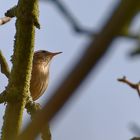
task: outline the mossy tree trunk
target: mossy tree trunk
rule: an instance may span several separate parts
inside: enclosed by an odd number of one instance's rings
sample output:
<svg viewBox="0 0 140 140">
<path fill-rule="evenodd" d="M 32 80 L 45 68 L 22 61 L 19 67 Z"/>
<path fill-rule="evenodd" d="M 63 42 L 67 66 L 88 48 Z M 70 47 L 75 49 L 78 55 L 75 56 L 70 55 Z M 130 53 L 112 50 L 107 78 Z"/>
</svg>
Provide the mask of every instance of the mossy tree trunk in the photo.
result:
<svg viewBox="0 0 140 140">
<path fill-rule="evenodd" d="M 39 27 L 38 20 L 38 0 L 19 0 L 15 11 L 15 15 L 17 19 L 16 22 L 16 31 L 14 49 L 14 53 L 12 57 L 12 61 L 13 65 L 9 79 L 9 83 L 6 90 L 7 90 L 7 96 L 9 96 L 10 97 L 6 107 L 6 109 L 4 117 L 4 124 L 3 124 L 1 140 L 15 140 L 19 133 L 19 132 L 22 122 L 23 111 L 25 107 L 27 99 L 29 98 L 30 94 L 29 90 L 30 86 L 31 71 L 33 54 L 34 48 L 35 28 L 35 26 Z"/>
</svg>

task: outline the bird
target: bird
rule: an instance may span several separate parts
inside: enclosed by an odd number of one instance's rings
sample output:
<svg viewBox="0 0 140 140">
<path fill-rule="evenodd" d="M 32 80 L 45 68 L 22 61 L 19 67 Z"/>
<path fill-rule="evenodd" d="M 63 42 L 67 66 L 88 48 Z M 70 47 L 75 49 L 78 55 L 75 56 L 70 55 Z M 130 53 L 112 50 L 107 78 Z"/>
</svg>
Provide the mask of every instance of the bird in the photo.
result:
<svg viewBox="0 0 140 140">
<path fill-rule="evenodd" d="M 53 57 L 63 52 L 55 52 L 55 53 L 44 50 L 39 50 L 35 52 L 33 58 L 32 68 L 30 84 L 30 90 L 31 96 L 34 102 L 36 100 L 41 96 L 42 96 L 44 92 L 45 92 L 48 86 L 49 80 L 49 74 L 50 64 Z"/>
</svg>

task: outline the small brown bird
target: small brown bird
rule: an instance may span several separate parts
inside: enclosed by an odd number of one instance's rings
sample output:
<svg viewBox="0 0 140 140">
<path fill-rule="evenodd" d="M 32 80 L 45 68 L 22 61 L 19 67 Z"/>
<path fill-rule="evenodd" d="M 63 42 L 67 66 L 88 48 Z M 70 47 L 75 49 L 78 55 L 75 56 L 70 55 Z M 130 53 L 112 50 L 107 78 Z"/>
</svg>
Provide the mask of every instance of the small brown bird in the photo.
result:
<svg viewBox="0 0 140 140">
<path fill-rule="evenodd" d="M 58 54 L 62 53 L 63 52 L 58 52 L 54 53 L 43 50 L 39 50 L 34 53 L 33 62 L 32 73 L 30 85 L 30 89 L 31 95 L 34 101 L 36 100 L 44 93 L 48 86 L 49 76 L 49 71 L 50 63 L 53 57 Z"/>
</svg>

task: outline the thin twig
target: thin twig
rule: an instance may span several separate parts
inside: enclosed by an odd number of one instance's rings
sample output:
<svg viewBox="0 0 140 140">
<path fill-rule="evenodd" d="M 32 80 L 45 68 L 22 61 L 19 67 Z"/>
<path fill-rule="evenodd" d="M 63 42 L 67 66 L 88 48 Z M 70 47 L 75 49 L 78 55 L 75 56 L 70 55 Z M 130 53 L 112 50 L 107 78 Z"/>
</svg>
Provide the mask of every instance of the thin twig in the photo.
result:
<svg viewBox="0 0 140 140">
<path fill-rule="evenodd" d="M 52 2 L 53 2 L 53 3 L 56 7 L 61 13 L 68 22 L 72 27 L 75 32 L 80 33 L 84 33 L 92 35 L 91 34 L 91 29 L 90 31 L 82 28 L 74 16 L 70 11 L 69 9 L 68 11 L 68 7 L 65 5 L 64 1 L 63 3 L 58 0 L 48 0 Z"/>
<path fill-rule="evenodd" d="M 119 78 L 118 81 L 126 84 L 129 85 L 129 86 L 137 91 L 140 98 L 140 83 L 138 82 L 139 83 L 134 83 L 130 81 L 124 76 L 123 78 Z"/>
<path fill-rule="evenodd" d="M 0 58 L 1 72 L 8 78 L 9 78 L 10 72 L 9 67 L 4 56 L 3 55 L 1 51 L 0 52 Z"/>
<path fill-rule="evenodd" d="M 12 18 L 8 17 L 4 16 L 6 17 L 0 18 L 0 25 L 2 25 L 10 21 L 11 19 Z"/>
<path fill-rule="evenodd" d="M 65 4 L 66 3 L 59 1 L 61 0 L 42 0 L 40 1 L 48 2 L 48 1 L 53 3 L 60 12 L 68 22 L 71 26 L 73 30 L 74 31 L 79 34 L 84 34 L 89 36 L 93 36 L 91 37 L 95 36 L 95 38 L 98 34 L 98 32 L 97 32 L 92 29 L 85 28 L 80 25 L 78 21 L 71 12 Z M 124 32 L 120 32 L 122 33 L 118 34 L 119 37 L 123 37 L 125 38 L 137 40 L 140 39 L 139 34 L 133 34 Z"/>
</svg>

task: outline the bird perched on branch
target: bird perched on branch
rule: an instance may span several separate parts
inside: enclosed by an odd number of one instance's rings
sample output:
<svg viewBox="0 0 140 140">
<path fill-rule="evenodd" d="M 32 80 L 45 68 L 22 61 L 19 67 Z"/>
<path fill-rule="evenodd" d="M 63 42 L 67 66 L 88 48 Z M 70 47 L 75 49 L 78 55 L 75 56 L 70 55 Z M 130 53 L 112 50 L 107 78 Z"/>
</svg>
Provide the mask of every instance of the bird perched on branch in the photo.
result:
<svg viewBox="0 0 140 140">
<path fill-rule="evenodd" d="M 43 50 L 38 50 L 40 51 L 36 51 L 34 54 L 33 60 L 32 73 L 30 84 L 30 89 L 31 95 L 34 101 L 36 100 L 44 93 L 48 86 L 49 78 L 49 70 L 51 61 L 54 56 L 63 52 L 57 52 L 55 53 Z"/>
</svg>

